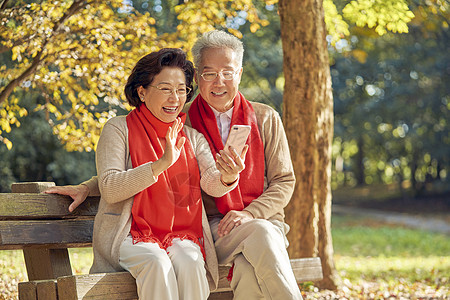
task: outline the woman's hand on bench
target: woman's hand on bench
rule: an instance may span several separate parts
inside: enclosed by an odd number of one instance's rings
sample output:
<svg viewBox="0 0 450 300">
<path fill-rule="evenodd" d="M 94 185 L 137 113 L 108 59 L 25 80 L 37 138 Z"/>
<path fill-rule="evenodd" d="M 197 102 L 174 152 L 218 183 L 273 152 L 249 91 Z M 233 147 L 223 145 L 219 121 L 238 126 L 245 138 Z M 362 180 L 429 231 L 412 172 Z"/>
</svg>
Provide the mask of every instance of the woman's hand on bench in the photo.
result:
<svg viewBox="0 0 450 300">
<path fill-rule="evenodd" d="M 69 207 L 69 211 L 72 212 L 82 203 L 83 203 L 89 194 L 89 190 L 88 186 L 81 184 L 77 185 L 55 186 L 45 190 L 43 193 L 54 194 L 58 194 L 70 196 L 73 200 L 72 204 Z"/>
</svg>

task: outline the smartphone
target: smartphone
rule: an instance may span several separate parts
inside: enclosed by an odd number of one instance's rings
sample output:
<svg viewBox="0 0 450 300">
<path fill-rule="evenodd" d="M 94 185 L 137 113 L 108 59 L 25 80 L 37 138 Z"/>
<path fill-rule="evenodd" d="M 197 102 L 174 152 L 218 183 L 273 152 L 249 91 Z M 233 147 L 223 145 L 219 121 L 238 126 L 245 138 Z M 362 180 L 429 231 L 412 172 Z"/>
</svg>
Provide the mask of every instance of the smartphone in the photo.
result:
<svg viewBox="0 0 450 300">
<path fill-rule="evenodd" d="M 243 149 L 245 145 L 250 132 L 251 126 L 247 125 L 233 125 L 230 130 L 224 149 L 224 150 L 227 154 L 232 155 L 229 150 L 229 146 L 230 146 L 236 150 L 239 155 L 241 154 Z"/>
</svg>

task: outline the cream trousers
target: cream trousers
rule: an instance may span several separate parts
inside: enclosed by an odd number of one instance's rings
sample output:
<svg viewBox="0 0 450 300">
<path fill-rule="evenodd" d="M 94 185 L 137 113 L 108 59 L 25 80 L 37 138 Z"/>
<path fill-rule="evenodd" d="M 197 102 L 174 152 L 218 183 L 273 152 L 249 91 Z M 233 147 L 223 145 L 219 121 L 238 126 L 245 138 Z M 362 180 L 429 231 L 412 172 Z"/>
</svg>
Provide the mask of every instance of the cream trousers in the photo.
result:
<svg viewBox="0 0 450 300">
<path fill-rule="evenodd" d="M 167 248 L 167 252 L 159 247 L 156 243 L 145 243 L 141 242 L 133 245 L 132 238 L 129 234 L 120 247 L 120 253 L 119 262 L 122 267 L 130 272 L 136 280 L 138 295 L 140 300 L 206 300 L 210 294 L 206 273 L 204 259 L 199 246 L 190 240 L 186 240 L 174 239 L 172 245 Z"/>
<path fill-rule="evenodd" d="M 234 228 L 230 233 L 220 238 L 217 233 L 220 218 L 210 220 L 210 225 L 215 243 L 215 248 L 217 253 L 219 264 L 230 264 L 234 262 L 234 268 L 231 284 L 234 294 L 234 300 L 253 300 L 260 299 L 287 300 L 291 299 L 300 300 L 302 297 L 290 264 L 288 254 L 286 249 L 287 243 L 284 232 L 282 228 L 282 222 L 278 226 L 268 220 L 258 219 L 252 220 Z"/>
</svg>

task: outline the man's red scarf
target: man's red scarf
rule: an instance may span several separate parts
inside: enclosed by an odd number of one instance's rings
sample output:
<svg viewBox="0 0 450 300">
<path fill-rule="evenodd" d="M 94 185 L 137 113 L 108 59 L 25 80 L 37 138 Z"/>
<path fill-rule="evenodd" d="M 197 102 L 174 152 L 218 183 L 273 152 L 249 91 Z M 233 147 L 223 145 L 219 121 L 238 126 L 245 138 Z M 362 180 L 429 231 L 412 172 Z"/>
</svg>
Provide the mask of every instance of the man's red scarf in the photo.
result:
<svg viewBox="0 0 450 300">
<path fill-rule="evenodd" d="M 156 242 L 164 249 L 171 245 L 174 238 L 188 239 L 193 241 L 201 247 L 203 254 L 202 208 L 199 169 L 191 143 L 182 130 L 178 135 L 177 140 L 185 135 L 186 140 L 178 160 L 170 167 L 159 175 L 157 182 L 135 195 L 132 210 L 132 223 L 130 232 L 134 243 L 141 242 Z M 161 158 L 164 152 L 165 137 L 167 130 L 173 123 L 165 123 L 157 119 L 148 109 L 145 105 L 141 105 L 139 110 L 135 109 L 128 114 L 127 123 L 129 134 L 129 147 L 133 169 L 148 162 L 153 162 Z M 183 113 L 179 115 L 184 123 L 187 115 Z"/>
<path fill-rule="evenodd" d="M 248 206 L 252 200 L 260 196 L 263 192 L 264 178 L 264 148 L 257 124 L 256 116 L 253 108 L 250 102 L 239 92 L 235 98 L 234 102 L 231 126 L 236 125 L 251 125 L 251 130 L 247 142 L 249 146 L 245 161 L 245 169 L 241 172 L 238 186 L 230 192 L 219 198 L 215 198 L 215 202 L 219 212 L 224 215 L 231 210 L 241 210 Z M 188 111 L 192 127 L 202 133 L 207 140 L 214 155 L 224 148 L 224 146 L 219 132 L 215 116 L 211 108 L 199 93 L 194 100 Z"/>
</svg>

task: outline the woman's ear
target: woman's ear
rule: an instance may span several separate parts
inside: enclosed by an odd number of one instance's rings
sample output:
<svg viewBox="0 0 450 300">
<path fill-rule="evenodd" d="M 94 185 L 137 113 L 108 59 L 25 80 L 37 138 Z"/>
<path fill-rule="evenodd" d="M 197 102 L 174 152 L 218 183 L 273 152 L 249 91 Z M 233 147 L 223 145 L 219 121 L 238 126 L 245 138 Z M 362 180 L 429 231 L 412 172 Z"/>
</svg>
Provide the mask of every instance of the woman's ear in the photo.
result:
<svg viewBox="0 0 450 300">
<path fill-rule="evenodd" d="M 140 85 L 137 89 L 137 93 L 139 98 L 142 102 L 144 102 L 145 94 L 145 89 L 141 86 Z"/>
</svg>

